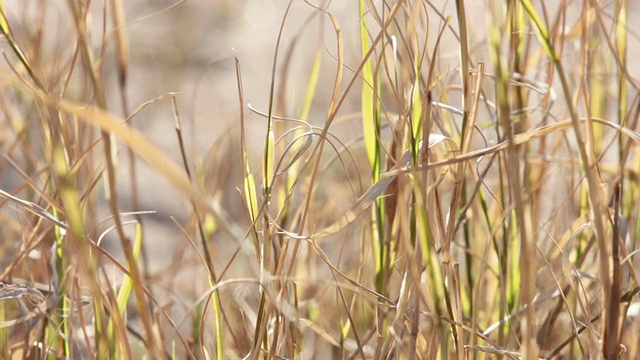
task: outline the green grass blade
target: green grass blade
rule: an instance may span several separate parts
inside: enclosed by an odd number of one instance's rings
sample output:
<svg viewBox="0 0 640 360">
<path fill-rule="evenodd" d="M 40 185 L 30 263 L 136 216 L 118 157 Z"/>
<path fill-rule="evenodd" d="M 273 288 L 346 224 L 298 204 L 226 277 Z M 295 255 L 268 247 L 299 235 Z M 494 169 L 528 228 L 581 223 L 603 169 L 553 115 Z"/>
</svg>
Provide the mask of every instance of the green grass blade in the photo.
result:
<svg viewBox="0 0 640 360">
<path fill-rule="evenodd" d="M 307 85 L 304 99 L 303 106 L 300 112 L 300 119 L 306 121 L 308 118 L 312 103 L 315 97 L 315 93 L 318 86 L 318 81 L 320 77 L 322 64 L 322 53 L 320 47 L 316 53 L 311 71 Z"/>
<path fill-rule="evenodd" d="M 256 222 L 258 214 L 258 205 L 257 192 L 256 187 L 255 180 L 252 174 L 246 171 L 244 180 L 243 184 L 245 200 L 249 213 L 252 222 Z M 257 228 L 258 224 L 255 225 Z"/>
<path fill-rule="evenodd" d="M 379 129 L 378 117 L 375 113 L 375 104 L 374 79 L 371 56 L 364 61 L 361 72 L 363 82 L 361 96 L 361 104 L 363 131 L 365 146 L 367 154 L 374 176 L 374 181 L 377 181 L 376 175 L 380 168 L 380 153 L 378 139 L 378 127 Z M 366 21 L 366 11 L 365 0 L 359 0 L 360 32 L 361 52 L 364 59 L 370 50 L 369 36 Z"/>
<path fill-rule="evenodd" d="M 112 314 L 108 324 L 108 330 L 109 338 L 116 344 L 120 338 L 115 336 L 114 322 L 113 317 L 116 316 L 124 317 L 126 315 L 125 311 L 131 294 L 133 284 L 131 277 L 125 275 L 116 297 L 119 314 Z M 133 254 L 137 262 L 139 260 L 142 244 L 142 227 L 140 223 L 135 223 L 136 230 L 134 239 Z M 116 357 L 122 356 L 120 349 L 116 349 Z"/>
<path fill-rule="evenodd" d="M 557 63 L 558 59 L 551 41 L 548 30 L 541 19 L 530 0 L 520 0 L 531 20 L 535 24 L 534 28 L 541 42 L 546 54 L 550 58 L 553 63 Z"/>
</svg>

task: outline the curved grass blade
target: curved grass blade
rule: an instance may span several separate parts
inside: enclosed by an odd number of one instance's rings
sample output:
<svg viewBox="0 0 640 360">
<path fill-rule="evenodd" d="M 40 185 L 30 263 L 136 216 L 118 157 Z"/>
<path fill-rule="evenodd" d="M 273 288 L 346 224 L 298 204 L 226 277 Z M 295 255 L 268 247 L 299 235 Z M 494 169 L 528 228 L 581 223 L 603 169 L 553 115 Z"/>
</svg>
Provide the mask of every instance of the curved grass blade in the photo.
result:
<svg viewBox="0 0 640 360">
<path fill-rule="evenodd" d="M 310 238 L 315 240 L 332 235 L 338 232 L 358 218 L 363 211 L 364 211 L 376 201 L 399 174 L 398 170 L 407 167 L 411 162 L 411 150 L 406 150 L 397 165 L 388 172 L 381 175 L 380 179 L 369 188 L 363 195 L 359 197 L 355 204 L 347 211 L 343 215 L 340 219 L 324 229 L 310 236 Z M 439 134 L 430 134 L 428 148 L 431 148 L 440 143 L 445 142 L 449 147 L 455 151 L 457 150 L 457 145 L 453 139 Z"/>
</svg>

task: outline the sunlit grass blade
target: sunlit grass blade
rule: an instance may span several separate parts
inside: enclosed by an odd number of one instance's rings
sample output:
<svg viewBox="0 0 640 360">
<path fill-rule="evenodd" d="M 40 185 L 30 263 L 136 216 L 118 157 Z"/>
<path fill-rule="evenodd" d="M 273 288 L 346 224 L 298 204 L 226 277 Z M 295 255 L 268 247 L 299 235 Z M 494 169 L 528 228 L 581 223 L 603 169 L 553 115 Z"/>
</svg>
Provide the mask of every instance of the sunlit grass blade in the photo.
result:
<svg viewBox="0 0 640 360">
<path fill-rule="evenodd" d="M 249 214 L 253 223 L 257 221 L 258 211 L 258 201 L 255 180 L 252 174 L 247 172 L 245 175 L 243 185 L 245 199 L 247 207 L 249 210 Z M 258 224 L 256 223 L 255 225 L 257 228 Z"/>
<path fill-rule="evenodd" d="M 35 72 L 31 65 L 20 46 L 16 42 L 10 29 L 6 16 L 4 1 L 0 1 L 0 30 L 5 36 L 11 47 L 13 51 L 27 71 L 36 85 L 41 89 L 45 88 L 44 87 L 39 76 Z"/>
<path fill-rule="evenodd" d="M 130 276 L 125 275 L 119 289 L 116 297 L 119 314 L 112 314 L 108 324 L 108 330 L 109 337 L 113 344 L 119 344 L 122 338 L 122 333 L 115 335 L 114 322 L 114 317 L 119 317 L 123 320 L 126 315 L 126 309 L 128 301 L 129 301 L 132 289 L 132 280 Z M 136 260 L 139 260 L 142 244 L 142 225 L 136 222 L 135 225 L 135 234 L 133 248 L 133 253 Z M 115 352 L 116 356 L 123 356 L 122 352 L 122 348 L 118 348 Z M 128 344 L 123 344 L 120 346 L 128 346 Z"/>
<path fill-rule="evenodd" d="M 375 101 L 374 76 L 371 57 L 364 59 L 361 72 L 363 81 L 361 93 L 362 115 L 363 133 L 366 151 L 372 169 L 375 183 L 380 170 L 380 146 L 378 141 L 379 119 L 375 111 L 376 107 L 374 103 Z M 365 0 L 359 0 L 360 31 L 361 53 L 363 58 L 370 52 L 369 34 L 366 22 L 366 7 Z"/>
<path fill-rule="evenodd" d="M 380 116 L 377 98 L 380 94 L 379 82 L 374 77 L 372 58 L 366 56 L 373 50 L 369 41 L 369 32 L 366 21 L 367 7 L 364 0 L 359 0 L 360 38 L 362 59 L 361 72 L 362 77 L 361 106 L 362 125 L 365 148 L 371 169 L 372 179 L 374 183 L 379 180 L 382 167 L 380 133 Z M 375 261 L 376 283 L 376 290 L 383 292 L 385 274 L 387 266 L 384 260 L 389 258 L 389 249 L 384 246 L 384 207 L 382 199 L 375 199 L 375 205 L 371 211 L 372 219 L 370 223 L 373 253 Z M 374 8 L 369 10 L 376 11 Z"/>
<path fill-rule="evenodd" d="M 318 85 L 318 81 L 320 77 L 321 73 L 322 63 L 322 53 L 319 48 L 314 58 L 312 67 L 306 89 L 304 99 L 300 113 L 300 119 L 305 121 L 308 119 L 312 104 Z"/>
<path fill-rule="evenodd" d="M 279 208 L 282 208 L 282 219 L 284 225 L 290 220 L 291 208 L 291 202 L 286 200 L 293 189 L 298 179 L 300 164 L 299 160 L 310 146 L 313 138 L 311 134 L 305 134 L 305 128 L 299 125 L 292 133 L 294 140 L 287 151 L 295 154 L 291 159 L 289 165 L 284 168 L 279 168 L 277 172 L 285 175 L 285 184 L 280 190 L 278 198 L 280 202 Z M 322 61 L 322 52 L 319 46 L 313 61 L 311 72 L 310 71 L 299 119 L 307 122 L 320 77 Z M 303 136 L 305 140 L 297 140 Z"/>
<path fill-rule="evenodd" d="M 268 128 L 264 150 L 263 175 L 263 187 L 267 190 L 271 188 L 272 182 L 274 178 L 275 146 L 275 136 L 272 128 L 270 127 Z M 269 124 L 273 123 L 270 119 Z"/>
<path fill-rule="evenodd" d="M 420 89 L 420 78 L 416 78 L 412 88 L 411 97 L 411 114 L 412 138 L 415 142 L 414 154 L 419 154 L 417 147 L 422 136 L 422 123 L 423 113 L 422 115 L 423 100 L 422 95 Z M 416 65 L 416 72 L 419 72 L 419 67 L 418 69 Z"/>
<path fill-rule="evenodd" d="M 548 30 L 530 0 L 520 0 L 524 7 L 529 17 L 534 23 L 534 29 L 538 35 L 541 41 L 544 50 L 553 63 L 559 62 L 557 57 L 550 38 Z"/>
</svg>

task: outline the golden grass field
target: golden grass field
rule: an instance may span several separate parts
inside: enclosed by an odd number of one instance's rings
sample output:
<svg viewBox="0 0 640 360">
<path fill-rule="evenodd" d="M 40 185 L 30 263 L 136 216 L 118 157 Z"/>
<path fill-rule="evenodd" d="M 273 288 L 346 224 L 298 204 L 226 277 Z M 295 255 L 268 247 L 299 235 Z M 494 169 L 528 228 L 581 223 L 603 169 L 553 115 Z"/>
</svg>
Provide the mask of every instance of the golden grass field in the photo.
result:
<svg viewBox="0 0 640 360">
<path fill-rule="evenodd" d="M 527 359 L 640 358 L 640 309 L 636 255 L 640 233 L 640 31 L 640 6 L 632 1 L 473 1 L 347 0 L 5 1 L 0 0 L 0 313 L 0 359 Z"/>
</svg>

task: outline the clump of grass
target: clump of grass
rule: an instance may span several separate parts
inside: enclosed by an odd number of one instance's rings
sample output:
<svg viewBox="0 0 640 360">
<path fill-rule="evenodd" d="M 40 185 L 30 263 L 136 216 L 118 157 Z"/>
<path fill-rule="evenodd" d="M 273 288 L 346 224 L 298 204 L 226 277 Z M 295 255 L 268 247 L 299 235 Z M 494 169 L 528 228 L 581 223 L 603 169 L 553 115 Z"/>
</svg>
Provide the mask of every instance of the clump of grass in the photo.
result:
<svg viewBox="0 0 640 360">
<path fill-rule="evenodd" d="M 27 18 L 43 19 L 48 5 L 17 7 L 12 17 L 0 1 L 0 27 L 7 45 L 1 74 L 2 130 L 2 212 L 3 233 L 0 286 L 0 357 L 5 358 L 276 358 L 470 358 L 637 357 L 637 278 L 634 257 L 640 232 L 640 208 L 637 203 L 640 162 L 639 93 L 626 52 L 640 40 L 628 27 L 628 4 L 621 0 L 606 8 L 594 3 L 552 5 L 525 1 L 479 5 L 461 1 L 439 8 L 428 2 L 358 0 L 343 14 L 332 6 L 290 1 L 282 10 L 271 59 L 265 110 L 249 105 L 246 89 L 265 84 L 242 73 L 253 60 L 238 55 L 228 61 L 236 76 L 237 103 L 229 105 L 238 120 L 205 156 L 190 148 L 180 109 L 183 94 L 171 93 L 151 99 L 130 112 L 131 71 L 127 13 L 122 2 L 115 0 L 96 11 L 89 3 L 68 1 L 69 44 L 44 44 L 45 22 L 30 33 Z M 167 153 L 134 123 L 149 107 L 167 105 L 166 122 L 176 128 L 174 151 Z M 185 208 L 168 210 L 154 203 L 153 190 L 140 185 L 140 163 L 162 178 L 185 200 Z M 150 237 L 152 214 L 181 236 Z M 153 252 L 163 241 L 177 244 L 173 255 Z M 163 270 L 153 272 L 147 257 L 164 257 Z M 100 36 L 90 25 L 97 11 L 101 16 Z M 301 13 L 307 17 L 297 30 L 290 26 Z M 177 10 L 175 5 L 150 17 Z M 261 130 L 260 143 L 251 136 Z"/>
</svg>

